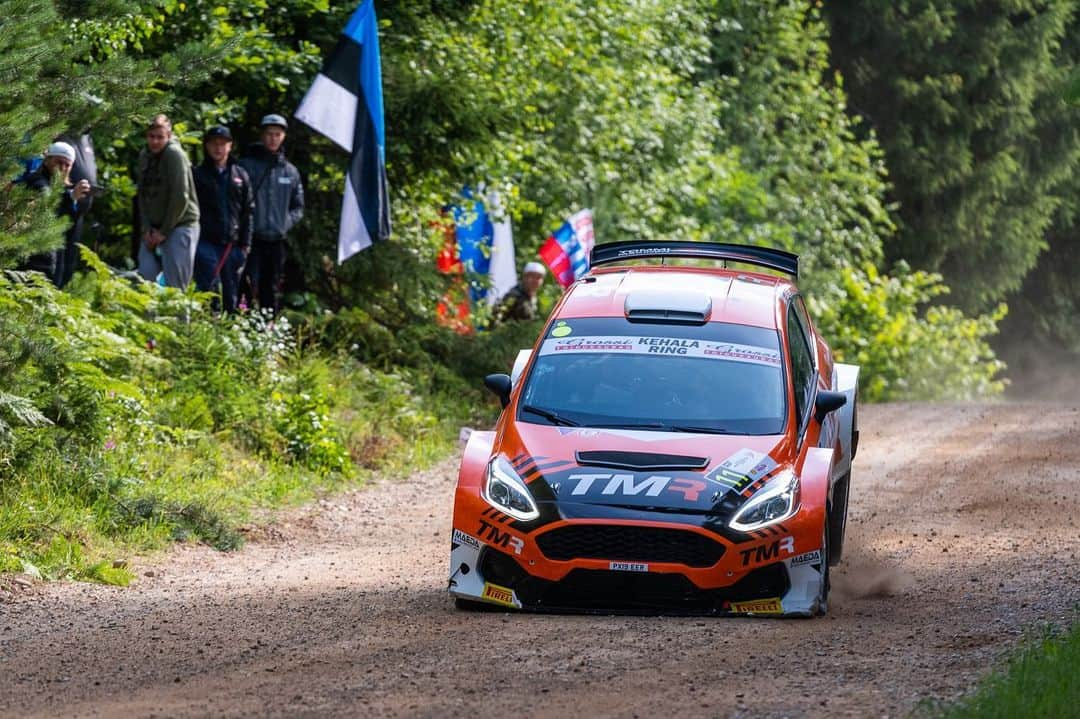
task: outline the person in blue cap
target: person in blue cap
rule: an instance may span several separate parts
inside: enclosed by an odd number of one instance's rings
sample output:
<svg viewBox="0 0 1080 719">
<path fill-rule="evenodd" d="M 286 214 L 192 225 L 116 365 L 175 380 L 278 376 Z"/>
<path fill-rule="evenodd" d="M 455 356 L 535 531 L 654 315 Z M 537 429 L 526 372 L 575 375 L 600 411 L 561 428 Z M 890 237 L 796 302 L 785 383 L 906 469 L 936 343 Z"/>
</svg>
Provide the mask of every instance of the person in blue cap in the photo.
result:
<svg viewBox="0 0 1080 719">
<path fill-rule="evenodd" d="M 194 278 L 199 291 L 220 291 L 222 307 L 228 314 L 236 311 L 242 272 L 251 247 L 253 233 L 254 193 L 249 175 L 231 156 L 233 138 L 229 129 L 221 124 L 206 129 L 203 139 L 204 160 L 194 171 L 195 185 L 200 207 L 200 237 L 195 259 Z"/>
<path fill-rule="evenodd" d="M 304 197 L 300 174 L 296 167 L 286 159 L 283 148 L 288 126 L 284 116 L 270 113 L 261 119 L 261 141 L 250 145 L 240 163 L 250 177 L 255 198 L 254 227 L 254 240 L 245 271 L 245 278 L 251 294 L 260 308 L 272 308 L 275 314 L 280 311 L 288 234 L 303 217 Z"/>
</svg>

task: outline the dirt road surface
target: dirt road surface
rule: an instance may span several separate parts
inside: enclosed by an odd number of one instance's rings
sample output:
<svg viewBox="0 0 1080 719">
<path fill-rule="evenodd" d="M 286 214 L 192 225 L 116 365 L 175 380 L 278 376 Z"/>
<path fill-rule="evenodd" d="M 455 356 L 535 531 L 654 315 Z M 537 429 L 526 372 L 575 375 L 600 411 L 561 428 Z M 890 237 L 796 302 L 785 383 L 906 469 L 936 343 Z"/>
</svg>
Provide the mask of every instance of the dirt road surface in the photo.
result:
<svg viewBox="0 0 1080 719">
<path fill-rule="evenodd" d="M 139 566 L 139 580 L 129 589 L 61 583 L 6 594 L 0 601 L 0 714 L 8 716 L 553 716 L 905 716 L 927 698 L 949 699 L 967 690 L 1034 626 L 1072 622 L 1080 596 L 1080 405 L 891 405 L 861 407 L 862 445 L 855 464 L 846 562 L 836 572 L 829 616 L 811 620 L 552 616 L 458 613 L 445 591 L 455 458 L 432 470 L 322 501 L 273 525 L 237 554 L 223 555 L 201 547 L 184 547 Z"/>
</svg>

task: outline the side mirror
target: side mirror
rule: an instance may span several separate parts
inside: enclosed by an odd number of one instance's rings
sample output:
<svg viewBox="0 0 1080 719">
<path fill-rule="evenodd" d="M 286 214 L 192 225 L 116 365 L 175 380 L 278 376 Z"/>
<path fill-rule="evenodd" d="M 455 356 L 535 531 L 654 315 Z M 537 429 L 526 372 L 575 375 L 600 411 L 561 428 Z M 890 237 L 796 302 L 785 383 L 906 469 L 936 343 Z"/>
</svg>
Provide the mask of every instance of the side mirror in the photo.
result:
<svg viewBox="0 0 1080 719">
<path fill-rule="evenodd" d="M 499 397 L 503 409 L 509 404 L 512 385 L 510 376 L 503 373 L 488 374 L 484 379 L 484 386 Z"/>
<path fill-rule="evenodd" d="M 818 391 L 815 403 L 815 418 L 819 423 L 823 422 L 826 416 L 830 413 L 842 407 L 846 404 L 847 398 L 843 392 L 825 391 Z"/>
</svg>

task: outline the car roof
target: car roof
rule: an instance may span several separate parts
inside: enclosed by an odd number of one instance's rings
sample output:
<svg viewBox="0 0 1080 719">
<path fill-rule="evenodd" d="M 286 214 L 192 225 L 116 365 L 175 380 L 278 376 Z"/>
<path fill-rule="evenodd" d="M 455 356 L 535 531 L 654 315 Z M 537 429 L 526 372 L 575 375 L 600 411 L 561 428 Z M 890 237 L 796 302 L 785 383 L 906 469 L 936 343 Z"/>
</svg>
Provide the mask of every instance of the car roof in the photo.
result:
<svg viewBox="0 0 1080 719">
<path fill-rule="evenodd" d="M 641 266 L 637 267 L 611 267 L 597 268 L 572 286 L 557 313 L 557 318 L 624 317 L 626 297 L 632 293 L 662 294 L 666 292 L 685 295 L 689 293 L 707 296 L 711 301 L 710 321 L 731 323 L 776 329 L 778 304 L 784 296 L 797 291 L 789 280 L 768 274 L 743 270 L 673 266 Z"/>
</svg>

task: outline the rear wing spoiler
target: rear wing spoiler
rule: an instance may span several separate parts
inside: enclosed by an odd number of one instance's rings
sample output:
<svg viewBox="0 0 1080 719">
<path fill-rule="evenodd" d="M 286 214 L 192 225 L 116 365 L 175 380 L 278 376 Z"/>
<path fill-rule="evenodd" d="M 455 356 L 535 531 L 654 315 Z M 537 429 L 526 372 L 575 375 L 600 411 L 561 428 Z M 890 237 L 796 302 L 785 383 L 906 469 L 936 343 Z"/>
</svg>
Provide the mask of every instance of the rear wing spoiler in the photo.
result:
<svg viewBox="0 0 1080 719">
<path fill-rule="evenodd" d="M 645 241 L 626 241 L 594 245 L 592 249 L 590 267 L 633 260 L 675 257 L 734 261 L 764 267 L 785 273 L 797 279 L 798 275 L 798 256 L 789 252 L 765 247 L 706 242 L 680 241 L 649 242 Z"/>
</svg>

